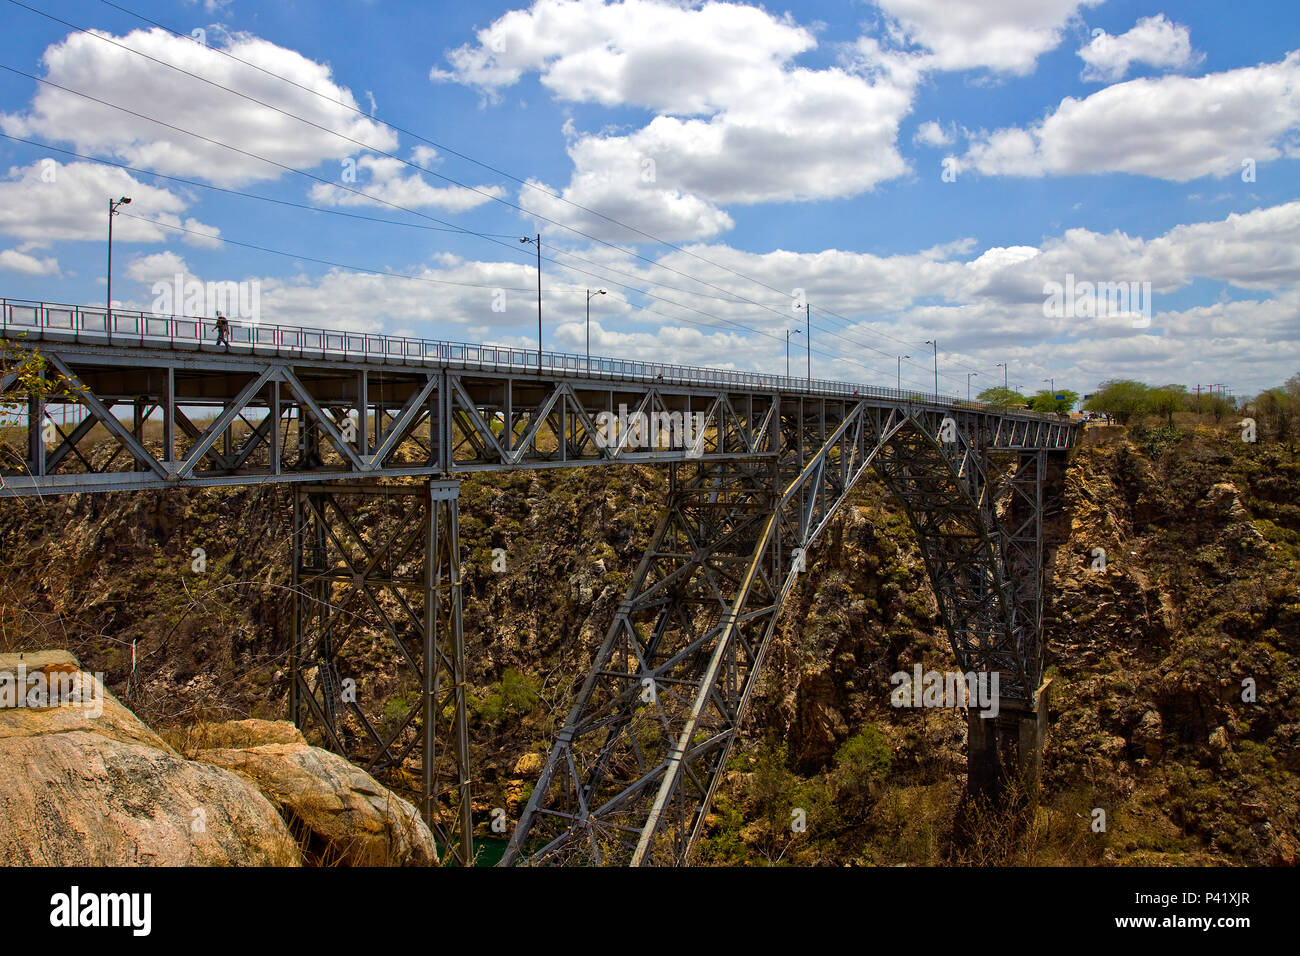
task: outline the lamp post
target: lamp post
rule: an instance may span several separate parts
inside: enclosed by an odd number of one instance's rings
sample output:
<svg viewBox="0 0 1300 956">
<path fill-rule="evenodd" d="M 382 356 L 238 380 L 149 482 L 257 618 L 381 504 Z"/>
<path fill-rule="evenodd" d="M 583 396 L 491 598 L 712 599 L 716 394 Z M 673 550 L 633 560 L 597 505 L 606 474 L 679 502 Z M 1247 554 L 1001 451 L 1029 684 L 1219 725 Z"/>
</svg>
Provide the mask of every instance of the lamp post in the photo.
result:
<svg viewBox="0 0 1300 956">
<path fill-rule="evenodd" d="M 111 262 L 113 218 L 117 213 L 117 208 L 122 205 L 131 204 L 131 198 L 123 196 L 116 201 L 109 198 L 108 241 L 106 278 L 107 278 L 106 317 L 106 330 L 110 336 L 112 332 L 111 304 L 112 300 L 111 293 Z"/>
<path fill-rule="evenodd" d="M 936 402 L 938 399 L 938 384 L 937 361 L 937 340 L 927 340 L 925 344 L 931 344 L 934 349 L 934 391 Z"/>
<path fill-rule="evenodd" d="M 995 367 L 999 367 L 1003 368 L 1004 372 L 1004 391 L 1009 391 L 1007 372 L 1007 363 L 998 363 Z"/>
<path fill-rule="evenodd" d="M 590 365 L 590 302 L 593 296 L 606 294 L 606 290 L 600 289 L 595 291 L 588 289 L 586 291 L 586 358 L 588 372 Z"/>
<path fill-rule="evenodd" d="M 792 330 L 786 329 L 786 377 L 790 377 L 790 355 L 789 348 L 790 336 L 793 334 L 801 334 L 801 331 L 796 329 Z"/>
<path fill-rule="evenodd" d="M 897 356 L 897 367 L 896 390 L 901 392 L 901 361 L 904 359 L 909 359 L 910 355 Z"/>
<path fill-rule="evenodd" d="M 541 237 L 539 232 L 535 238 L 525 237 L 520 238 L 520 243 L 534 243 L 537 251 L 537 289 L 538 311 L 538 373 L 541 377 L 543 360 L 542 351 L 543 342 L 542 329 L 542 286 L 541 263 Z"/>
<path fill-rule="evenodd" d="M 978 376 L 979 372 L 969 372 L 967 376 L 967 398 L 968 404 L 971 400 L 971 378 Z"/>
<path fill-rule="evenodd" d="M 810 386 L 811 383 L 811 344 L 810 321 L 810 303 L 805 303 L 804 309 L 805 313 L 805 334 L 807 349 L 807 379 Z"/>
</svg>

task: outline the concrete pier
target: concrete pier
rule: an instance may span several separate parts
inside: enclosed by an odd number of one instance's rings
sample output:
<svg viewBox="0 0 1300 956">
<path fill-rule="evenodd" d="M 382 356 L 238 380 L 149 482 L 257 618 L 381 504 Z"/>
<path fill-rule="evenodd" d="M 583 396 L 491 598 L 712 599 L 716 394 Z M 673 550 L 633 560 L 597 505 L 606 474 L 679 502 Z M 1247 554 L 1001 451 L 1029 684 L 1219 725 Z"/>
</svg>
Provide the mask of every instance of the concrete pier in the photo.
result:
<svg viewBox="0 0 1300 956">
<path fill-rule="evenodd" d="M 1013 789 L 1032 798 L 1037 793 L 1041 774 L 1041 757 L 1047 731 L 1047 713 L 1050 685 L 1049 680 L 1037 691 L 1036 706 L 1031 708 L 1021 701 L 1002 700 L 996 717 L 985 718 L 977 708 L 968 710 L 968 795 L 996 805 L 1002 802 L 1010 783 Z"/>
</svg>

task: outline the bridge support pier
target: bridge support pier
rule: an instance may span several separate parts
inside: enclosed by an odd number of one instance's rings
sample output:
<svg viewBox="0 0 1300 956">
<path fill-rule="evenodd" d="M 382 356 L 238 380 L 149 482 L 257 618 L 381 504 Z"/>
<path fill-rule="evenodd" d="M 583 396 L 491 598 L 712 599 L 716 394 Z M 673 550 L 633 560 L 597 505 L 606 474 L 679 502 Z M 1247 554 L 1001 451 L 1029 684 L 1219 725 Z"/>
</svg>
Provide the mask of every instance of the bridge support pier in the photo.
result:
<svg viewBox="0 0 1300 956">
<path fill-rule="evenodd" d="M 427 481 L 421 484 L 369 483 L 298 484 L 294 493 L 293 579 L 295 599 L 291 663 L 291 719 L 300 727 L 317 726 L 329 747 L 390 783 L 403 782 L 403 764 L 414 751 L 423 754 L 418 786 L 420 810 L 434 832 L 443 862 L 470 865 L 473 859 L 465 662 L 458 532 L 458 481 Z M 376 656 L 396 663 L 395 674 L 363 683 L 375 671 Z"/>
<path fill-rule="evenodd" d="M 1002 700 L 996 717 L 984 718 L 978 708 L 972 707 L 968 712 L 968 796 L 985 805 L 1000 806 L 1012 792 L 1032 800 L 1036 796 L 1041 776 L 1041 757 L 1047 731 L 1048 681 L 1038 690 L 1035 706 L 1030 707 L 1024 701 Z"/>
<path fill-rule="evenodd" d="M 502 863 L 676 865 L 687 862 L 741 726 L 784 600 L 807 565 L 806 554 L 878 450 L 880 436 L 897 430 L 902 419 L 890 413 L 874 414 L 858 402 L 794 402 L 782 409 L 772 462 L 705 462 L 695 467 L 673 465 L 665 510 L 503 856 Z"/>
</svg>

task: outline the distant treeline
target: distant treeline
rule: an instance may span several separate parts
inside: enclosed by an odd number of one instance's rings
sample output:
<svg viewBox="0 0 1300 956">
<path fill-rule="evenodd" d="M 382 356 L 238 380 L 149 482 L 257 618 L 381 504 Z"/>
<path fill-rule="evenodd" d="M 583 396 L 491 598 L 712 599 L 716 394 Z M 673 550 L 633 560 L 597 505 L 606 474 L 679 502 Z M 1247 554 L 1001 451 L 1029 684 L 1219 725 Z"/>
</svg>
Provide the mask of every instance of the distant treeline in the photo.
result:
<svg viewBox="0 0 1300 956">
<path fill-rule="evenodd" d="M 1300 377 L 1299 373 L 1290 377 L 1283 385 L 1268 389 L 1249 399 L 1239 399 L 1220 390 L 1193 390 L 1182 384 L 1150 385 L 1131 379 L 1114 379 L 1102 383 L 1096 391 L 1086 396 L 1080 407 L 1084 412 L 1105 415 L 1116 424 L 1125 425 L 1151 419 L 1162 419 L 1171 426 L 1176 413 L 1184 412 L 1211 416 L 1217 424 L 1227 417 L 1239 415 L 1255 418 L 1261 438 L 1293 444 L 1300 440 Z M 999 387 L 982 390 L 978 399 L 992 404 L 1026 406 L 1038 411 L 1067 413 L 1079 403 L 1080 395 L 1067 389 L 1043 390 L 1031 396 Z"/>
</svg>

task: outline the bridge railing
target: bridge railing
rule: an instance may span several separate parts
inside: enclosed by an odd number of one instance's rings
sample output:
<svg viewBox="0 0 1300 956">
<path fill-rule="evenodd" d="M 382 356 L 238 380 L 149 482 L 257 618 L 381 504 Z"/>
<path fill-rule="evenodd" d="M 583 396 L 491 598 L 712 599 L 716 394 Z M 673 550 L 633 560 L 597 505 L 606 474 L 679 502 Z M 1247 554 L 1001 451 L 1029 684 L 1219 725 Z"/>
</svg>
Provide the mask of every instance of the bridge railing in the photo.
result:
<svg viewBox="0 0 1300 956">
<path fill-rule="evenodd" d="M 393 335 L 229 320 L 229 341 L 235 354 L 272 354 L 311 358 L 381 361 L 388 364 L 449 366 L 494 371 L 538 371 L 538 350 Z M 196 350 L 217 345 L 215 318 L 152 313 L 0 298 L 0 335 L 9 340 L 34 334 L 36 338 L 69 342 Z M 982 409 L 992 407 L 942 394 L 810 378 L 544 351 L 541 355 L 541 370 L 576 377 L 664 382 L 668 384 L 718 386 L 832 397 L 863 397 Z M 1033 412 L 1027 409 L 1007 409 L 1011 414 L 1060 421 L 1059 416 Z"/>
</svg>

